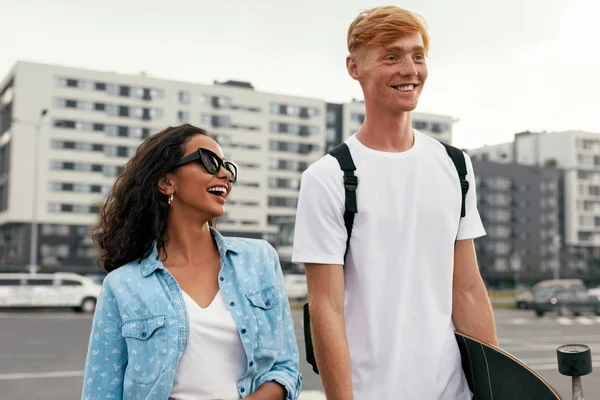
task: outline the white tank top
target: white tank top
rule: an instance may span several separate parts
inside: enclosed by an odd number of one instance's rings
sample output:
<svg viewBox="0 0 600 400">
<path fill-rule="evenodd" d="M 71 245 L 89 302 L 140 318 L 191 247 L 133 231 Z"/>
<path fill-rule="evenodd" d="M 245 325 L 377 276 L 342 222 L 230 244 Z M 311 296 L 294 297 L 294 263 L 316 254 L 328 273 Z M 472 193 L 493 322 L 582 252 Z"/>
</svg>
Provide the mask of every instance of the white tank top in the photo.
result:
<svg viewBox="0 0 600 400">
<path fill-rule="evenodd" d="M 246 371 L 246 355 L 235 323 L 219 290 L 210 305 L 203 310 L 190 296 L 183 292 L 183 296 L 188 312 L 190 329 L 188 345 L 179 363 L 169 400 L 196 400 L 211 399 L 240 400 L 236 382 Z"/>
</svg>

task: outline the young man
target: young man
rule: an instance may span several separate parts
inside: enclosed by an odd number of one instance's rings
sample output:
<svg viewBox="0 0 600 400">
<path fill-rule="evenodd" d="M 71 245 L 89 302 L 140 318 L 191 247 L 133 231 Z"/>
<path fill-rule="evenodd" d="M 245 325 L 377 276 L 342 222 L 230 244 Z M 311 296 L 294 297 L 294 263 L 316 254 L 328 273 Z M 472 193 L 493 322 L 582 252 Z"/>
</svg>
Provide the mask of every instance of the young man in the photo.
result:
<svg viewBox="0 0 600 400">
<path fill-rule="evenodd" d="M 415 109 L 428 74 L 425 60 L 429 45 L 428 34 L 420 17 L 398 7 L 381 7 L 361 13 L 349 27 L 347 69 L 351 77 L 360 83 L 364 96 L 367 117 L 360 131 L 346 140 L 356 168 L 358 212 L 355 216 L 348 252 L 345 258 L 347 232 L 344 224 L 345 196 L 343 173 L 336 159 L 327 154 L 303 173 L 297 213 L 293 261 L 306 264 L 313 343 L 320 374 L 328 400 L 394 400 L 401 399 L 454 400 L 470 399 L 471 395 L 463 373 L 454 329 L 497 346 L 493 314 L 484 284 L 479 273 L 472 239 L 485 234 L 476 206 L 475 182 L 471 162 L 465 154 L 470 187 L 466 199 L 466 216 L 461 218 L 461 190 L 456 169 L 442 144 L 411 128 L 411 111 Z"/>
</svg>

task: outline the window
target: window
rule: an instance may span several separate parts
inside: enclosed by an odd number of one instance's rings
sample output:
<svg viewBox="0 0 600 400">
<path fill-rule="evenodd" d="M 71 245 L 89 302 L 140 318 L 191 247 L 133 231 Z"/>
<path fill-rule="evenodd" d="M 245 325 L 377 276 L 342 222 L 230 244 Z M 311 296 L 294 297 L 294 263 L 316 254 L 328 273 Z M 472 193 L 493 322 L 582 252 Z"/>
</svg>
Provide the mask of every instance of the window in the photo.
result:
<svg viewBox="0 0 600 400">
<path fill-rule="evenodd" d="M 69 246 L 67 245 L 47 245 L 47 244 L 41 246 L 41 254 L 44 256 L 61 257 L 65 257 L 69 255 Z M 51 281 L 52 283 L 52 280 L 48 280 Z"/>
<path fill-rule="evenodd" d="M 273 178 L 273 177 L 269 179 L 269 188 L 273 188 L 294 189 L 295 190 L 299 189 L 300 183 L 301 182 L 297 179 L 279 178 Z"/>
<path fill-rule="evenodd" d="M 327 141 L 332 142 L 336 140 L 337 134 L 337 133 L 335 128 L 327 128 L 326 133 L 326 135 Z"/>
<path fill-rule="evenodd" d="M 118 126 L 117 129 L 117 135 L 121 137 L 128 137 L 129 135 L 129 128 L 126 126 Z"/>
<path fill-rule="evenodd" d="M 179 91 L 179 103 L 182 104 L 190 104 L 190 93 L 187 91 Z"/>
<path fill-rule="evenodd" d="M 279 197 L 273 196 L 269 196 L 268 199 L 268 205 L 271 207 L 282 207 L 293 208 L 297 207 L 297 198 Z"/>
<path fill-rule="evenodd" d="M 75 129 L 76 127 L 76 122 L 72 120 L 54 120 L 53 125 L 55 126 L 54 127 L 71 129 Z"/>
<path fill-rule="evenodd" d="M 123 117 L 127 117 L 130 115 L 130 111 L 128 106 L 119 106 L 118 109 L 118 115 Z"/>
<path fill-rule="evenodd" d="M 98 82 L 96 82 L 95 85 L 95 90 L 100 91 L 105 91 L 107 86 L 106 83 Z"/>
<path fill-rule="evenodd" d="M 240 168 L 249 169 L 255 169 L 260 168 L 260 164 L 244 162 L 237 162 L 237 163 Z"/>
<path fill-rule="evenodd" d="M 53 235 L 60 236 L 68 236 L 69 234 L 69 226 L 67 225 L 51 224 L 43 224 L 41 227 L 41 231 L 42 235 L 47 236 Z"/>
<path fill-rule="evenodd" d="M 231 125 L 231 121 L 229 116 L 214 116 L 213 114 L 212 119 L 212 126 L 215 127 L 228 127 Z"/>
<path fill-rule="evenodd" d="M 72 280 L 62 280 L 61 284 L 64 286 L 81 286 L 83 285 L 80 281 Z"/>
<path fill-rule="evenodd" d="M 0 286 L 21 286 L 21 280 L 19 279 L 0 279 Z"/>
<path fill-rule="evenodd" d="M 205 113 L 201 113 L 200 116 L 200 123 L 203 124 L 209 124 L 211 121 L 211 117 L 209 114 Z"/>
<path fill-rule="evenodd" d="M 185 111 L 178 111 L 178 121 L 181 123 L 188 123 L 189 121 L 189 112 Z"/>
<path fill-rule="evenodd" d="M 419 130 L 426 130 L 428 127 L 428 123 L 424 121 L 413 120 L 412 123 L 413 128 Z"/>
<path fill-rule="evenodd" d="M 43 279 L 29 278 L 27 282 L 27 285 L 32 286 L 53 286 L 53 280 L 51 279 Z M 56 256 L 59 254 L 52 254 L 50 255 Z M 56 246 L 51 248 L 56 249 Z"/>
<path fill-rule="evenodd" d="M 128 86 L 124 86 L 124 85 L 119 87 L 119 95 L 123 97 L 129 97 L 130 95 L 130 87 Z"/>
<path fill-rule="evenodd" d="M 327 112 L 326 123 L 329 125 L 331 125 L 335 124 L 337 118 L 336 113 L 334 110 L 328 110 Z"/>
<path fill-rule="evenodd" d="M 260 187 L 260 184 L 256 182 L 238 181 L 234 184 L 237 186 L 242 187 L 247 187 L 256 188 Z"/>
<path fill-rule="evenodd" d="M 361 124 L 363 124 L 365 119 L 365 114 L 353 113 L 352 113 L 350 117 L 351 120 L 357 122 Z"/>
<path fill-rule="evenodd" d="M 124 146 L 118 146 L 117 149 L 117 156 L 120 157 L 128 157 L 128 148 Z"/>
</svg>

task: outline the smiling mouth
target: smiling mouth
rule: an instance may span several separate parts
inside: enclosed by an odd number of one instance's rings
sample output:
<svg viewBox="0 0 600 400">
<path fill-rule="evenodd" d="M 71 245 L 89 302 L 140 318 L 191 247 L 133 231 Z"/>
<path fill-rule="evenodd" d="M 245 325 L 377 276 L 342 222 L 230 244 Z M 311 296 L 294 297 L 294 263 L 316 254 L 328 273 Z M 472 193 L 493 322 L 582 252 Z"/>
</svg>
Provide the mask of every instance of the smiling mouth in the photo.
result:
<svg viewBox="0 0 600 400">
<path fill-rule="evenodd" d="M 221 186 L 216 186 L 218 187 L 212 187 L 207 189 L 207 193 L 208 192 L 213 195 L 223 198 L 225 197 L 227 193 L 227 189 L 226 188 Z"/>
<path fill-rule="evenodd" d="M 395 85 L 391 86 L 392 88 L 402 92 L 407 92 L 414 91 L 418 86 L 418 84 L 407 84 L 405 85 Z"/>
</svg>

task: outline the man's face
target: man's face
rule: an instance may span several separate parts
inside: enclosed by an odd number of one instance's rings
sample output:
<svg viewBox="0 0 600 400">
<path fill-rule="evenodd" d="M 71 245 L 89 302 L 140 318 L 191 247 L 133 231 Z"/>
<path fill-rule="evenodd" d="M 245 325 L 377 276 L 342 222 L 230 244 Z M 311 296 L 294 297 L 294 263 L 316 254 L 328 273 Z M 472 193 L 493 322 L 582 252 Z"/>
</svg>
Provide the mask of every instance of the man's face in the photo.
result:
<svg viewBox="0 0 600 400">
<path fill-rule="evenodd" d="M 394 42 L 384 45 L 369 45 L 359 48 L 355 55 L 348 56 L 347 63 L 348 71 L 352 77 L 360 82 L 366 102 L 373 104 L 380 110 L 393 114 L 415 110 L 423 87 L 428 75 L 425 58 L 426 53 L 421 35 L 417 33 L 402 35 Z"/>
</svg>

